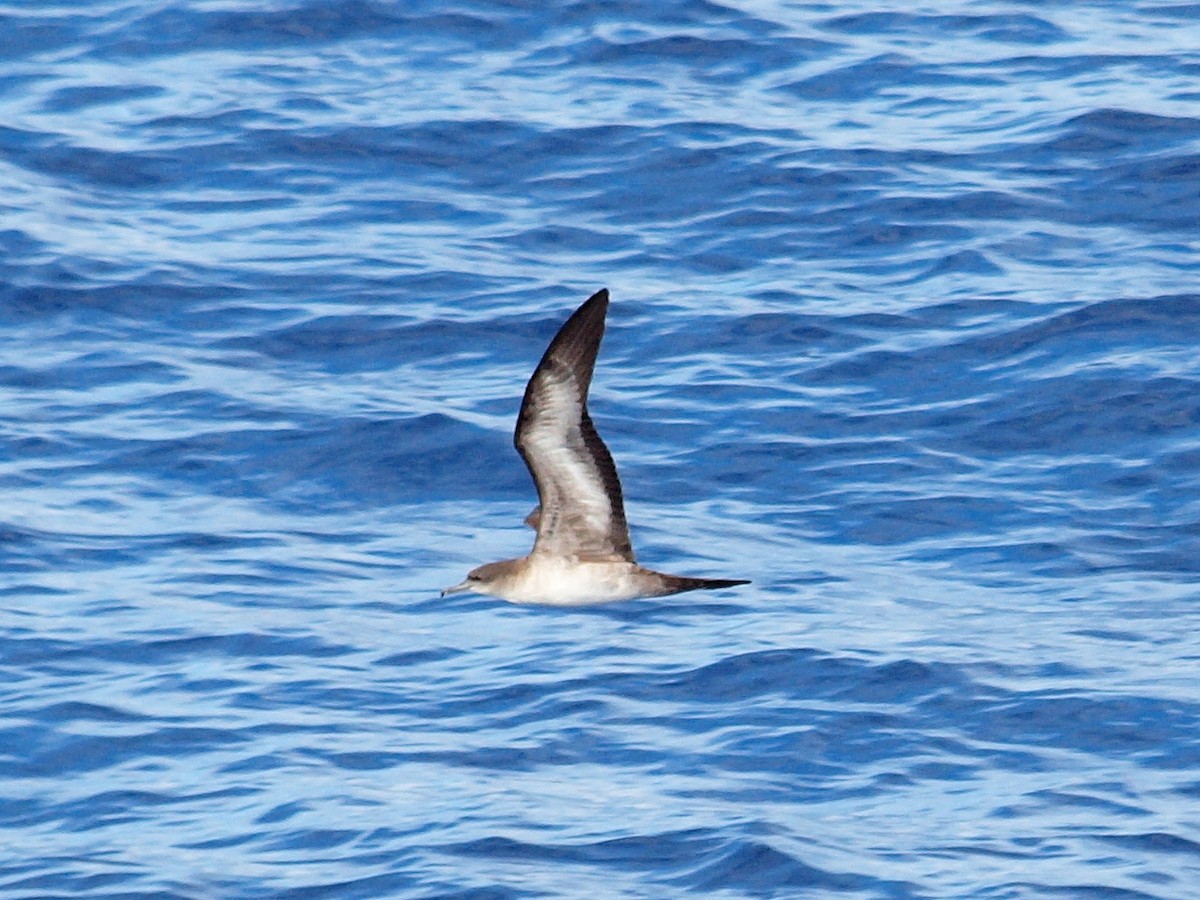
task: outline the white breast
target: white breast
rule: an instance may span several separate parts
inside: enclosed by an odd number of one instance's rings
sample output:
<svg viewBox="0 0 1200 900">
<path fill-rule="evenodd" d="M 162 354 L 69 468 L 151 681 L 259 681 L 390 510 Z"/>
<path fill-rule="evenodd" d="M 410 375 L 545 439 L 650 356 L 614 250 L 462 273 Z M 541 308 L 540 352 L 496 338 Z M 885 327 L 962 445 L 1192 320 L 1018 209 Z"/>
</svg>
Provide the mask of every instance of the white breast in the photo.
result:
<svg viewBox="0 0 1200 900">
<path fill-rule="evenodd" d="M 625 561 L 603 562 L 579 562 L 548 554 L 535 553 L 526 558 L 520 574 L 498 591 L 498 595 L 512 602 L 569 606 L 633 599 L 643 594 L 635 574 L 638 570 L 635 565 Z"/>
</svg>

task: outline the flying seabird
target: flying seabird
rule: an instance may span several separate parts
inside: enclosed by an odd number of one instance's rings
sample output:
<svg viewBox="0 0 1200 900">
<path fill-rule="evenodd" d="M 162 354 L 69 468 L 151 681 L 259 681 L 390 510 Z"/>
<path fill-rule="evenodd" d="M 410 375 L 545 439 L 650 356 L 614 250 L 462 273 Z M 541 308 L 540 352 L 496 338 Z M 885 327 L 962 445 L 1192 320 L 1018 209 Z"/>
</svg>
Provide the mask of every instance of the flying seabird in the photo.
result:
<svg viewBox="0 0 1200 900">
<path fill-rule="evenodd" d="M 603 288 L 587 300 L 569 318 L 552 341 L 526 386 L 513 441 L 535 481 L 540 504 L 525 520 L 538 531 L 532 551 L 524 557 L 485 564 L 471 571 L 464 582 L 445 589 L 442 595 L 469 590 L 524 604 L 575 605 L 666 595 L 692 590 L 730 587 L 750 583 L 746 580 L 697 578 L 659 573 L 637 565 L 624 513 L 622 491 L 613 458 L 594 427 L 587 408 L 588 392 L 604 328 L 610 294 Z"/>
</svg>

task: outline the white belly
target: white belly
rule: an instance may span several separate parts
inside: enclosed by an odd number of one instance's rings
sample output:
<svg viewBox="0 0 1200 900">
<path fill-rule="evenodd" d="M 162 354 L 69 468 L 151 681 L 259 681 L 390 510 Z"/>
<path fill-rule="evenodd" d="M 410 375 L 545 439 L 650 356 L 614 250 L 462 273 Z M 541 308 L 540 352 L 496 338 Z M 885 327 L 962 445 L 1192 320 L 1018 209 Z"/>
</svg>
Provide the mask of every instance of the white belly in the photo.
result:
<svg viewBox="0 0 1200 900">
<path fill-rule="evenodd" d="M 512 602 L 520 603 L 570 606 L 633 599 L 645 595 L 644 586 L 639 583 L 638 566 L 627 562 L 581 562 L 534 554 L 526 558 L 527 563 L 520 575 L 497 589 L 496 595 Z"/>
</svg>

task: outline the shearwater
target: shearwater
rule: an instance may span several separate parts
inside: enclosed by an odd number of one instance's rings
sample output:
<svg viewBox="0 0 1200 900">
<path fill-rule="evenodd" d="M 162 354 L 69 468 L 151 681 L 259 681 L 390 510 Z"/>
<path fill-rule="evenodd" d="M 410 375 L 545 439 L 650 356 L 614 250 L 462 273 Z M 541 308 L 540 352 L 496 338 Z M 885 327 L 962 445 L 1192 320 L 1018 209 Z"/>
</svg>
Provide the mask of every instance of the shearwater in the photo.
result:
<svg viewBox="0 0 1200 900">
<path fill-rule="evenodd" d="M 659 573 L 638 565 L 631 544 L 624 511 L 622 491 L 613 458 L 594 427 L 587 408 L 588 392 L 604 328 L 610 294 L 601 288 L 568 318 L 549 346 L 526 386 L 513 440 L 535 481 L 540 504 L 525 520 L 538 531 L 532 551 L 524 557 L 485 564 L 471 571 L 463 582 L 443 590 L 442 595 L 464 591 L 482 593 L 518 603 L 568 606 L 673 594 L 692 590 L 730 587 L 750 583 L 746 580 L 697 578 Z"/>
</svg>

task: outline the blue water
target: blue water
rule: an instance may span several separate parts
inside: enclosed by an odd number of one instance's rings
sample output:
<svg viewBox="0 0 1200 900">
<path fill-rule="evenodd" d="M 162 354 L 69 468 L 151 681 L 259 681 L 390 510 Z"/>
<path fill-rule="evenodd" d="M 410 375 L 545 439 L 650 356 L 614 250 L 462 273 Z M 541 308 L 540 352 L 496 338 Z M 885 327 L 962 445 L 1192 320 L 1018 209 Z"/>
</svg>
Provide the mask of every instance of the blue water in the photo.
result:
<svg viewBox="0 0 1200 900">
<path fill-rule="evenodd" d="M 879 4 L 677 0 L 646 4 L 319 0 L 65 0 L 0 5 L 0 896 L 34 898 L 542 898 L 546 897 L 1195 898 L 1200 888 L 1200 11 L 1195 3 L 929 3 L 904 13 Z M 748 587 L 572 611 L 436 593 L 479 563 L 526 552 L 534 491 L 510 440 L 524 381 L 565 315 L 601 285 L 614 296 L 591 407 L 622 473 L 639 558 L 669 572 L 754 579 Z"/>
</svg>

